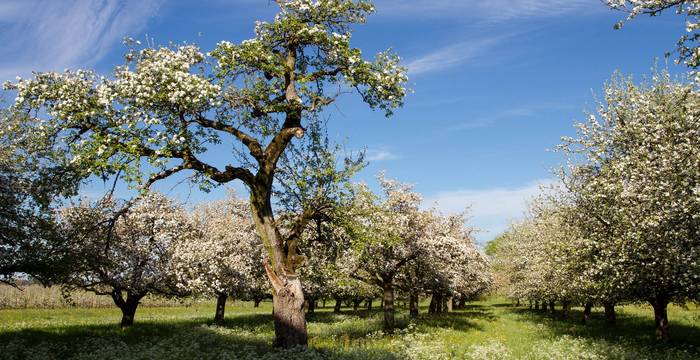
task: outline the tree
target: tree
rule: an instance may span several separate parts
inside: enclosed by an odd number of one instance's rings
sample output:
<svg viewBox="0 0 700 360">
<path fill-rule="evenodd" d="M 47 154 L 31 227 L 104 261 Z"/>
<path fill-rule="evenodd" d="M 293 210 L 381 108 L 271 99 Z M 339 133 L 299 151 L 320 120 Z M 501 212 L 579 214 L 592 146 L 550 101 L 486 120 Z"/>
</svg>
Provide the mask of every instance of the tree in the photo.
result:
<svg viewBox="0 0 700 360">
<path fill-rule="evenodd" d="M 591 114 L 587 122 L 578 124 L 577 137 L 565 139 L 562 148 L 569 157 L 569 165 L 564 174 L 567 186 L 574 195 L 577 206 L 599 224 L 587 228 L 595 230 L 588 235 L 603 255 L 599 257 L 597 266 L 607 271 L 607 280 L 615 289 L 624 289 L 630 300 L 648 302 L 654 307 L 657 336 L 662 339 L 668 338 L 667 304 L 674 301 L 680 303 L 698 298 L 700 291 L 700 241 L 699 225 L 700 202 L 698 196 L 700 180 L 700 139 L 697 135 L 700 131 L 700 94 L 697 90 L 697 85 L 673 81 L 668 73 L 659 73 L 654 75 L 650 82 L 637 85 L 630 79 L 617 76 L 605 89 L 605 102 L 599 105 L 598 114 Z"/>
<path fill-rule="evenodd" d="M 54 217 L 54 209 L 61 199 L 75 194 L 82 177 L 80 169 L 62 163 L 60 158 L 54 157 L 37 143 L 36 152 L 28 153 L 23 150 L 21 141 L 14 138 L 10 130 L 17 127 L 22 117 L 6 109 L 0 109 L 0 281 L 14 285 L 15 276 L 20 273 L 31 276 L 45 283 L 54 282 L 65 269 L 64 243 L 58 233 Z"/>
<path fill-rule="evenodd" d="M 421 294 L 432 294 L 431 304 L 440 305 L 435 309 L 431 309 L 438 313 L 448 311 L 448 307 L 457 299 L 462 303 L 484 293 L 490 289 L 493 281 L 490 263 L 483 253 L 475 246 L 472 235 L 474 230 L 465 226 L 466 220 L 465 213 L 446 216 L 431 210 L 426 214 L 430 217 L 426 219 L 429 229 L 421 240 L 422 250 L 417 258 L 408 264 L 398 277 L 397 286 L 404 292 L 409 295 L 409 305 L 415 317 L 418 310 L 417 303 Z"/>
<path fill-rule="evenodd" d="M 383 290 L 384 326 L 387 331 L 394 331 L 394 307 L 396 280 L 400 272 L 411 262 L 418 258 L 423 250 L 422 238 L 426 236 L 428 214 L 420 210 L 421 197 L 413 191 L 411 186 L 387 179 L 380 175 L 379 181 L 384 194 L 380 197 L 372 193 L 366 185 L 360 184 L 355 187 L 355 191 L 346 208 L 343 216 L 344 226 L 350 240 L 349 246 L 345 251 L 340 265 L 346 274 L 366 283 L 378 286 Z"/>
<path fill-rule="evenodd" d="M 55 148 L 65 149 L 73 161 L 95 172 L 123 171 L 127 179 L 145 188 L 162 179 L 187 171 L 193 173 L 195 181 L 205 187 L 241 180 L 249 189 L 254 222 L 269 257 L 264 266 L 272 285 L 276 339 L 273 343 L 279 347 L 307 346 L 307 335 L 303 309 L 304 295 L 296 271 L 303 259 L 298 250 L 298 234 L 293 231 L 282 237 L 272 206 L 273 184 L 278 161 L 293 138 L 305 136 L 304 122 L 334 102 L 339 94 L 353 88 L 371 108 L 384 110 L 387 116 L 402 105 L 405 94 L 406 70 L 398 65 L 400 58 L 388 52 L 379 53 L 374 61 L 362 60 L 361 51 L 350 46 L 351 25 L 363 22 L 375 9 L 370 2 L 363 0 L 277 0 L 280 10 L 273 22 L 257 22 L 255 38 L 236 44 L 224 41 L 206 55 L 193 45 L 135 49 L 127 54 L 127 64 L 116 68 L 112 78 L 100 78 L 90 71 L 79 70 L 62 73 L 43 73 L 7 86 L 17 91 L 15 108 L 35 115 L 36 126 L 23 135 L 41 139 L 54 134 Z M 204 160 L 212 145 L 225 141 L 242 147 L 223 168 Z M 302 229 L 311 216 L 301 213 L 292 229 Z M 150 166 L 140 166 L 143 159 L 150 161 Z"/>
<path fill-rule="evenodd" d="M 494 267 L 499 273 L 509 296 L 517 301 L 528 300 L 538 308 L 540 303 L 544 303 L 544 309 L 551 308 L 554 302 L 561 302 L 563 317 L 568 317 L 570 308 L 573 303 L 583 304 L 586 309 L 584 316 L 585 322 L 593 304 L 600 304 L 604 306 L 609 325 L 615 323 L 615 304 L 629 299 L 626 287 L 621 287 L 615 269 L 616 258 L 608 258 L 608 252 L 601 249 L 595 238 L 600 235 L 611 236 L 606 232 L 599 233 L 600 228 L 590 227 L 596 222 L 586 210 L 577 206 L 571 193 L 555 188 L 542 193 L 531 202 L 529 217 L 513 226 L 500 237 L 499 244 L 494 255 Z"/>
<path fill-rule="evenodd" d="M 177 242 L 190 242 L 199 237 L 183 208 L 175 204 L 160 194 L 152 193 L 139 199 L 126 211 L 114 201 L 107 199 L 94 205 L 84 204 L 64 209 L 60 215 L 63 228 L 63 237 L 69 240 L 72 258 L 71 271 L 62 283 L 67 290 L 80 289 L 92 292 L 99 295 L 109 295 L 122 312 L 121 327 L 131 327 L 140 300 L 149 293 L 165 295 L 182 295 L 177 285 L 173 255 Z"/>
<path fill-rule="evenodd" d="M 264 258 L 264 250 L 257 236 L 250 212 L 250 204 L 246 201 L 237 198 L 234 192 L 230 192 L 227 199 L 198 205 L 191 215 L 192 221 L 200 236 L 188 238 L 175 244 L 175 250 L 173 256 L 179 286 L 183 291 L 197 295 L 217 295 L 217 306 L 214 320 L 221 323 L 224 319 L 226 302 L 229 296 L 243 297 L 259 292 L 257 284 L 265 281 L 265 274 L 260 265 Z"/>
<path fill-rule="evenodd" d="M 604 3 L 613 9 L 625 11 L 629 13 L 627 20 L 631 20 L 640 15 L 656 16 L 668 9 L 675 9 L 677 14 L 685 14 L 688 34 L 681 36 L 677 43 L 677 49 L 679 53 L 679 61 L 683 61 L 686 65 L 692 68 L 698 68 L 700 65 L 700 47 L 697 45 L 700 38 L 698 31 L 700 28 L 700 3 L 696 0 L 604 0 Z M 625 22 L 621 21 L 614 26 L 617 29 L 621 28 Z"/>
</svg>

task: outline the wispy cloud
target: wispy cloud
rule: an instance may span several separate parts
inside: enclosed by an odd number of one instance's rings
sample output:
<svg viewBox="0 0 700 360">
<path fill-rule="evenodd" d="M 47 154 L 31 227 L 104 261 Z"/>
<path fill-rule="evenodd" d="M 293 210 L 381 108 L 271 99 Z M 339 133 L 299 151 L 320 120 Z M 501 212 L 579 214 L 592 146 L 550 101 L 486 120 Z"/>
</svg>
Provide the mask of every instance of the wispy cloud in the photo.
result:
<svg viewBox="0 0 700 360">
<path fill-rule="evenodd" d="M 410 74 L 414 75 L 443 70 L 464 64 L 477 59 L 484 55 L 491 49 L 506 39 L 511 36 L 500 36 L 463 42 L 446 46 L 409 61 L 406 65 Z"/>
<path fill-rule="evenodd" d="M 520 187 L 508 188 L 467 189 L 441 192 L 428 197 L 424 200 L 426 206 L 437 205 L 438 209 L 446 213 L 457 213 L 468 209 L 471 216 L 470 223 L 481 231 L 477 234 L 477 239 L 481 244 L 491 239 L 506 229 L 510 223 L 524 217 L 530 200 L 540 193 L 542 187 L 546 187 L 555 183 L 553 179 L 541 179 L 524 185 Z"/>
<path fill-rule="evenodd" d="M 499 121 L 503 120 L 523 118 L 530 118 L 542 115 L 550 111 L 567 110 L 574 108 L 573 106 L 563 103 L 545 103 L 540 104 L 512 107 L 497 111 L 484 116 L 475 117 L 475 118 L 458 123 L 450 128 L 450 130 L 463 130 L 487 127 Z"/>
<path fill-rule="evenodd" d="M 366 161 L 375 162 L 394 160 L 400 157 L 384 146 L 378 146 L 380 147 L 366 149 L 365 156 Z"/>
<path fill-rule="evenodd" d="M 87 66 L 95 64 L 106 55 L 111 48 L 125 36 L 138 34 L 155 14 L 162 4 L 164 0 L 68 0 L 62 1 L 40 0 L 6 0 L 0 7 L 0 26 L 3 30 L 0 36 L 3 46 L 0 50 L 0 80 L 12 78 L 16 75 L 26 75 L 32 70 L 44 71 L 51 70 L 61 70 L 66 67 Z"/>
<path fill-rule="evenodd" d="M 498 22 L 524 18 L 557 16 L 575 11 L 589 10 L 602 7 L 597 1 L 584 0 L 458 0 L 381 0 L 376 2 L 380 16 L 394 17 L 411 16 L 474 19 L 480 22 Z"/>
</svg>

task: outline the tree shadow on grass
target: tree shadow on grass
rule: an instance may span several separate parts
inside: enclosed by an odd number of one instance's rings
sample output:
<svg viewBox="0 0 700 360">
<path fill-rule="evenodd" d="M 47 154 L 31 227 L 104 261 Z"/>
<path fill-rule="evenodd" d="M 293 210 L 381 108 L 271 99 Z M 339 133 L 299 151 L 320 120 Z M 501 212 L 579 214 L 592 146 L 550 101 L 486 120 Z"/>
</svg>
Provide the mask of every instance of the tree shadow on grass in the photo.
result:
<svg viewBox="0 0 700 360">
<path fill-rule="evenodd" d="M 641 348 L 646 348 L 650 347 L 661 351 L 669 349 L 686 349 L 700 358 L 700 324 L 690 325 L 686 323 L 673 323 L 673 318 L 669 319 L 671 323 L 671 340 L 664 342 L 656 340 L 654 321 L 653 317 L 649 317 L 618 311 L 616 324 L 611 326 L 607 324 L 603 315 L 600 311 L 594 311 L 585 325 L 582 323 L 583 311 L 580 307 L 572 309 L 568 318 L 563 318 L 560 309 L 555 312 L 512 307 L 508 309 L 504 309 L 507 313 L 516 314 L 528 320 L 544 325 L 553 336 L 558 337 L 566 335 L 599 340 L 603 340 L 613 343 L 620 342 L 623 338 L 626 343 Z"/>
<path fill-rule="evenodd" d="M 463 309 L 455 309 L 452 313 L 432 314 L 427 314 L 427 308 L 422 308 L 419 316 L 415 319 L 411 319 L 406 309 L 399 309 L 396 313 L 396 321 L 397 329 L 403 329 L 412 321 L 424 326 L 463 329 L 467 329 L 479 327 L 474 320 L 496 321 L 497 317 L 488 306 L 471 305 Z M 382 330 L 382 324 L 383 314 L 382 310 L 361 310 L 357 311 L 347 311 L 339 313 L 327 312 L 317 312 L 311 316 L 306 317 L 311 322 L 329 324 L 338 323 L 350 318 L 357 318 L 373 324 L 373 331 Z"/>
<path fill-rule="evenodd" d="M 47 358 L 73 358 L 82 357 L 106 359 L 136 358 L 143 359 L 176 359 L 251 358 L 290 359 L 322 358 L 335 359 L 399 359 L 386 345 L 390 338 L 375 335 L 382 329 L 382 310 L 360 310 L 356 312 L 348 310 L 339 315 L 329 311 L 321 311 L 309 317 L 310 342 L 311 348 L 306 351 L 291 351 L 283 352 L 273 349 L 271 345 L 274 335 L 272 313 L 237 313 L 233 310 L 221 325 L 215 325 L 208 314 L 186 319 L 160 318 L 156 317 L 137 320 L 134 326 L 126 330 L 120 329 L 116 323 L 78 324 L 56 318 L 45 326 L 12 330 L 0 329 L 0 359 Z M 410 319 L 406 310 L 399 310 L 396 316 L 397 330 L 404 329 L 412 322 L 417 323 L 422 332 L 430 332 L 434 329 L 445 328 L 460 330 L 482 329 L 478 320 L 492 320 L 496 317 L 488 307 L 474 305 L 452 313 L 433 315 L 422 312 L 417 320 Z"/>
<path fill-rule="evenodd" d="M 271 348 L 273 329 L 270 316 L 260 316 L 252 315 L 238 321 L 235 317 L 222 326 L 209 326 L 208 321 L 196 320 L 150 322 L 137 323 L 131 329 L 123 330 L 113 324 L 95 325 L 71 325 L 53 328 L 37 329 L 26 329 L 0 333 L 0 359 L 51 358 L 69 359 L 75 358 L 118 359 L 232 359 L 245 358 L 290 359 L 323 358 L 348 360 L 353 359 L 397 359 L 396 355 L 386 350 L 372 347 L 345 349 L 341 346 L 328 349 L 317 349 L 282 351 Z M 237 326 L 247 320 L 257 324 L 244 327 Z M 244 328 L 262 330 L 258 332 L 248 330 Z M 269 320 L 264 329 L 263 322 Z"/>
</svg>

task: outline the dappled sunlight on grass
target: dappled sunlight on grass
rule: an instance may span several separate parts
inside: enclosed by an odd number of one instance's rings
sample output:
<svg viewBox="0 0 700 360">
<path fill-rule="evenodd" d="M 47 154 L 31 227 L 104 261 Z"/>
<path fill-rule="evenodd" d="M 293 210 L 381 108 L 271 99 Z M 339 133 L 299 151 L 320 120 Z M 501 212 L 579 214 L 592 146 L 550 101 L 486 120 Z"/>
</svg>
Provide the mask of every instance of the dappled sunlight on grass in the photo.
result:
<svg viewBox="0 0 700 360">
<path fill-rule="evenodd" d="M 687 309 L 673 307 L 670 312 L 673 338 L 667 343 L 657 343 L 653 338 L 653 323 L 650 311 L 643 306 L 627 306 L 619 308 L 619 324 L 614 328 L 606 327 L 601 314 L 596 311 L 586 326 L 580 324 L 581 309 L 573 309 L 570 319 L 564 320 L 560 316 L 521 307 L 516 308 L 504 301 L 490 300 L 469 304 L 466 309 L 438 315 L 427 315 L 424 308 L 418 319 L 410 319 L 404 308 L 397 313 L 398 328 L 394 336 L 382 332 L 382 312 L 362 310 L 357 312 L 346 309 L 340 314 L 334 314 L 331 308 L 320 309 L 308 319 L 310 349 L 305 351 L 278 351 L 269 347 L 274 335 L 270 302 L 263 303 L 259 309 L 238 301 L 227 308 L 227 318 L 221 326 L 213 325 L 211 319 L 215 308 L 210 303 L 187 307 L 138 309 L 135 326 L 123 331 L 118 326 L 119 310 L 113 309 L 0 310 L 0 359 L 98 358 L 105 359 L 137 358 L 142 359 L 234 358 L 239 359 L 426 359 L 690 359 L 700 357 L 700 330 L 698 322 L 700 310 L 692 306 Z"/>
</svg>

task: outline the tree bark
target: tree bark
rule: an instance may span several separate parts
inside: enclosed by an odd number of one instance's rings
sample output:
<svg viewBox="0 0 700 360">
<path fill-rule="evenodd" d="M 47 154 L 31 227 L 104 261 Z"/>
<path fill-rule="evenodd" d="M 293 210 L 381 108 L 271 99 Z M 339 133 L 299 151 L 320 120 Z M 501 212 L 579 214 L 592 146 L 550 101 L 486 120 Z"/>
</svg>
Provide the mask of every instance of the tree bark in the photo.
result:
<svg viewBox="0 0 700 360">
<path fill-rule="evenodd" d="M 228 294 L 224 293 L 219 293 L 217 297 L 216 312 L 215 310 L 214 322 L 220 324 L 224 322 L 225 314 L 225 307 L 228 296 Z"/>
<path fill-rule="evenodd" d="M 339 313 L 341 312 L 342 300 L 341 298 L 335 298 L 335 302 L 336 300 L 334 307 L 334 313 Z"/>
<path fill-rule="evenodd" d="M 393 333 L 395 325 L 395 319 L 394 298 L 394 294 L 393 283 L 390 281 L 385 281 L 383 285 L 384 314 L 384 329 L 389 333 Z"/>
<path fill-rule="evenodd" d="M 669 302 L 666 298 L 658 295 L 655 299 L 649 300 L 654 310 L 655 321 L 656 335 L 656 339 L 665 341 L 669 340 L 669 325 L 668 320 L 667 307 Z"/>
<path fill-rule="evenodd" d="M 410 316 L 413 318 L 417 317 L 419 313 L 418 302 L 418 295 L 416 294 L 411 293 L 409 296 L 409 306 Z"/>
<path fill-rule="evenodd" d="M 357 312 L 362 301 L 360 298 L 360 300 L 354 299 L 353 302 L 353 311 L 356 312 Z"/>
<path fill-rule="evenodd" d="M 549 301 L 549 307 L 550 313 L 554 314 L 555 312 L 555 302 L 553 301 Z"/>
<path fill-rule="evenodd" d="M 259 297 L 256 297 L 253 299 L 254 303 L 254 308 L 258 308 L 263 299 Z"/>
<path fill-rule="evenodd" d="M 314 314 L 315 312 L 316 304 L 316 300 L 312 298 L 307 301 L 307 314 Z"/>
<path fill-rule="evenodd" d="M 372 311 L 373 305 L 373 298 L 372 300 L 371 298 L 366 301 L 366 306 L 367 310 Z"/>
<path fill-rule="evenodd" d="M 612 303 L 605 302 L 607 303 L 602 304 L 604 305 L 604 312 L 606 320 L 606 324 L 610 326 L 614 326 L 616 323 L 616 318 L 615 305 Z"/>
<path fill-rule="evenodd" d="M 584 305 L 584 309 L 582 319 L 582 324 L 584 324 L 585 325 L 590 317 L 592 310 L 592 303 L 590 302 L 586 302 Z"/>
<path fill-rule="evenodd" d="M 326 300 L 325 296 L 322 300 L 322 308 L 325 308 L 326 306 Z"/>
<path fill-rule="evenodd" d="M 563 300 L 565 301 L 562 301 L 562 318 L 567 319 L 569 318 L 571 306 L 571 301 L 567 300 Z"/>
<path fill-rule="evenodd" d="M 308 346 L 308 340 L 304 309 L 304 298 L 300 279 L 286 275 L 285 285 L 279 289 L 273 289 L 273 310 L 275 329 L 275 338 L 274 345 L 275 347 L 287 349 L 299 346 L 304 347 Z"/>
<path fill-rule="evenodd" d="M 436 295 L 434 292 L 432 295 L 431 293 L 431 298 L 429 306 L 429 314 L 435 314 L 437 311 L 437 306 Z"/>
<path fill-rule="evenodd" d="M 250 189 L 251 207 L 257 230 L 268 253 L 268 258 L 262 263 L 271 285 L 273 298 L 273 312 L 275 331 L 275 339 L 273 343 L 275 347 L 287 349 L 297 347 L 307 347 L 308 343 L 304 307 L 305 301 L 301 281 L 296 275 L 295 269 L 303 262 L 303 257 L 298 254 L 297 238 L 283 238 L 278 229 L 274 217 L 270 198 L 273 179 L 274 163 L 263 165 L 252 184 L 248 184 Z"/>
<path fill-rule="evenodd" d="M 534 304 L 534 310 L 539 310 L 539 301 L 535 301 Z"/>
<path fill-rule="evenodd" d="M 447 297 L 446 298 L 446 312 L 451 313 L 453 310 L 453 297 L 451 296 Z"/>
<path fill-rule="evenodd" d="M 122 318 L 120 324 L 121 328 L 127 328 L 132 326 L 134 322 L 135 315 L 138 305 L 140 301 L 146 294 L 142 294 L 127 292 L 127 298 L 123 299 L 121 290 L 114 290 L 111 295 L 114 301 L 117 306 L 122 312 Z"/>
<path fill-rule="evenodd" d="M 458 308 L 462 310 L 464 310 L 466 307 L 466 300 L 465 298 L 461 298 L 459 301 L 459 303 Z"/>
</svg>

